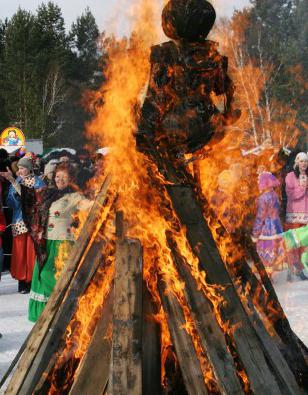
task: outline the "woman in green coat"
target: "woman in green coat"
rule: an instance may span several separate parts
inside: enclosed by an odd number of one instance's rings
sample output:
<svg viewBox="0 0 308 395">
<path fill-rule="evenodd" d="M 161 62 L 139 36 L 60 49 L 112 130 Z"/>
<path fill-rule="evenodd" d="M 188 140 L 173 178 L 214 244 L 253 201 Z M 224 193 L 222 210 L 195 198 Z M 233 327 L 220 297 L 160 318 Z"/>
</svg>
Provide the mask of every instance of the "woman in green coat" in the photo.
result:
<svg viewBox="0 0 308 395">
<path fill-rule="evenodd" d="M 33 276 L 30 295 L 29 306 L 29 321 L 36 322 L 47 303 L 56 283 L 57 277 L 67 258 L 75 240 L 73 229 L 74 227 L 74 217 L 79 210 L 88 210 L 93 203 L 85 198 L 78 190 L 75 183 L 75 171 L 70 165 L 62 164 L 55 169 L 54 178 L 55 188 L 46 190 L 42 205 L 39 211 L 39 227 L 38 231 L 41 235 Z"/>
</svg>

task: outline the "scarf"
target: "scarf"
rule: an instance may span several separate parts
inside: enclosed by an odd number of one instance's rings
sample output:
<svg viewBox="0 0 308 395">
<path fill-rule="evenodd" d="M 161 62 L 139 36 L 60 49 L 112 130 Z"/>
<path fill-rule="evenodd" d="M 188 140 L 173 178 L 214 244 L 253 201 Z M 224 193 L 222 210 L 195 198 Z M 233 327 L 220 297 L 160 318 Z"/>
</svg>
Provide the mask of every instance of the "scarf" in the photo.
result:
<svg viewBox="0 0 308 395">
<path fill-rule="evenodd" d="M 44 236 L 46 232 L 49 216 L 49 210 L 52 204 L 66 195 L 74 192 L 77 190 L 70 186 L 62 190 L 58 190 L 57 188 L 45 189 L 39 193 L 33 189 L 22 186 L 21 191 L 21 195 L 23 218 L 26 225 L 33 240 L 39 268 L 40 274 L 47 259 L 46 240 Z"/>
</svg>

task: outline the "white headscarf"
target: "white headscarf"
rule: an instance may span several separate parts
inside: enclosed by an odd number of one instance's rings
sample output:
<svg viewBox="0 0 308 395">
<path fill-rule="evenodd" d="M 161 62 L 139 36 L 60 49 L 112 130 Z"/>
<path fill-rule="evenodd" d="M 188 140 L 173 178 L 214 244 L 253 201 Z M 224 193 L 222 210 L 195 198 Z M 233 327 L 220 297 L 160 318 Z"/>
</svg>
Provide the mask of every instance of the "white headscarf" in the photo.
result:
<svg viewBox="0 0 308 395">
<path fill-rule="evenodd" d="M 299 166 L 299 162 L 303 160 L 306 161 L 308 161 L 308 157 L 307 153 L 303 152 L 299 152 L 301 153 L 298 153 L 295 159 L 294 168 L 294 169 L 298 167 Z"/>
</svg>

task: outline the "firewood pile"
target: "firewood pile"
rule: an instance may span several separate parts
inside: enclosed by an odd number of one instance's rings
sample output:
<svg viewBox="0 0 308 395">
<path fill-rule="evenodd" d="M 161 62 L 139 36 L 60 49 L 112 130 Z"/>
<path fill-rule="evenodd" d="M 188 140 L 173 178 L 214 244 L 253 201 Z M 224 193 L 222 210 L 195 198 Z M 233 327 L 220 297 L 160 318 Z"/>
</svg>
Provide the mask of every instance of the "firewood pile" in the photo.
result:
<svg viewBox="0 0 308 395">
<path fill-rule="evenodd" d="M 147 178 L 170 204 L 160 211 L 161 217 L 171 212 L 197 265 L 193 266 L 182 250 L 172 226 L 168 229 L 162 229 L 177 280 L 173 281 L 173 273 L 145 270 L 143 245 L 139 240 L 128 236 L 130 225 L 117 208 L 117 194 L 109 176 L 105 181 L 51 297 L 46 307 L 8 372 L 17 364 L 5 395 L 81 395 L 173 394 L 212 395 L 302 395 L 308 392 L 308 350 L 292 331 L 263 265 L 246 235 L 229 235 L 216 217 L 198 187 L 198 181 L 188 172 L 183 160 L 183 155 L 197 151 L 206 144 L 216 142 L 224 136 L 224 126 L 235 121 L 241 114 L 232 108 L 234 87 L 227 74 L 227 59 L 219 54 L 214 43 L 204 41 L 215 20 L 215 10 L 206 0 L 170 0 L 163 13 L 163 26 L 167 35 L 181 43 L 168 42 L 152 48 L 150 81 L 136 136 L 137 148 L 146 154 L 158 170 L 159 177 Z M 235 251 L 246 249 L 231 263 L 222 257 L 215 238 L 218 233 L 221 243 L 228 238 Z M 226 97 L 224 112 L 219 112 L 209 96 L 213 91 Z M 111 238 L 106 237 L 106 226 L 115 216 L 116 232 Z M 148 283 L 149 275 L 160 299 L 160 307 L 154 298 Z M 167 333 L 170 337 L 169 348 L 163 350 L 163 336 Z M 253 262 L 257 272 L 252 270 L 247 258 Z M 157 256 L 151 256 L 154 268 Z M 164 320 L 159 319 L 163 312 Z"/>
<path fill-rule="evenodd" d="M 125 237 L 125 221 L 121 212 L 117 212 L 115 241 L 103 239 L 103 231 L 107 218 L 114 209 L 116 197 L 110 190 L 110 178 L 106 179 L 80 235 L 75 247 L 47 306 L 28 338 L 5 394 L 130 394 L 162 394 L 166 393 L 201 394 L 304 394 L 307 387 L 307 350 L 292 331 L 273 290 L 266 282 L 264 267 L 261 277 L 253 274 L 246 262 L 238 263 L 245 275 L 238 278 L 235 269 L 228 268 L 222 260 L 207 224 L 195 191 L 189 183 L 178 182 L 177 170 L 164 158 L 160 156 L 160 165 L 164 167 L 165 177 L 171 182 L 166 187 L 181 225 L 185 227 L 188 242 L 199 260 L 200 268 L 206 271 L 209 282 L 220 287 L 221 303 L 219 320 L 212 302 L 199 288 L 172 235 L 167 236 L 175 265 L 184 284 L 185 302 L 189 308 L 200 342 L 198 350 L 185 326 L 184 312 L 178 300 L 168 289 L 168 281 L 158 278 L 157 284 L 167 319 L 177 365 L 165 363 L 166 373 L 169 379 L 167 388 L 161 384 L 160 328 L 152 318 L 156 311 L 156 307 L 151 298 L 143 279 L 142 246 L 138 240 Z M 90 318 L 94 322 L 89 326 L 87 347 L 79 359 L 72 350 L 63 359 L 68 327 L 78 308 L 78 302 L 97 278 L 101 280 L 100 287 L 106 287 L 102 302 Z M 240 296 L 239 278 L 244 282 L 250 280 L 252 291 L 245 304 Z M 213 383 L 205 378 L 200 362 L 200 351 L 214 379 Z M 110 255 L 114 256 L 114 268 L 108 273 L 112 265 L 108 259 Z M 272 314 L 271 307 L 278 311 L 280 318 Z M 78 327 L 71 326 L 71 330 L 80 335 Z"/>
</svg>

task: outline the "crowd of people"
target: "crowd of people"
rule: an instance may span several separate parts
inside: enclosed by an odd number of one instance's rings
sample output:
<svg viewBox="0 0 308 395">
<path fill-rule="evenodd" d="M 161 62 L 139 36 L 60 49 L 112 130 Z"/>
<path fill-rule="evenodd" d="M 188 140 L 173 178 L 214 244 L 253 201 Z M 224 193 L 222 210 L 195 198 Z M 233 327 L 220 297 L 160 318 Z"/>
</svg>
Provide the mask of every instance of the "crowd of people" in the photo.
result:
<svg viewBox="0 0 308 395">
<path fill-rule="evenodd" d="M 257 201 L 257 213 L 253 228 L 253 239 L 256 243 L 258 253 L 269 273 L 271 275 L 277 266 L 286 262 L 289 269 L 288 276 L 288 280 L 291 281 L 294 275 L 303 280 L 308 280 L 308 261 L 306 261 L 305 247 L 299 245 L 288 252 L 284 240 L 286 236 L 282 233 L 284 229 L 287 233 L 288 238 L 291 234 L 295 239 L 297 232 L 292 231 L 303 227 L 307 234 L 308 214 L 308 155 L 302 151 L 296 156 L 293 168 L 293 170 L 286 175 L 285 182 L 286 205 L 284 227 L 281 221 L 281 206 L 279 196 L 276 190 L 281 187 L 280 181 L 272 174 L 267 172 L 262 172 L 259 176 L 259 187 L 260 195 Z"/>
<path fill-rule="evenodd" d="M 41 159 L 30 152 L 21 157 L 9 157 L 5 149 L 0 149 L 0 189 L 2 206 L 0 208 L 0 229 L 1 235 L 9 232 L 12 239 L 11 257 L 9 269 L 12 277 L 18 281 L 18 292 L 25 294 L 30 293 L 29 306 L 29 320 L 35 323 L 43 310 L 54 288 L 62 268 L 76 239 L 76 229 L 82 225 L 78 219 L 78 213 L 89 210 L 93 202 L 95 194 L 95 183 L 90 182 L 103 174 L 105 151 L 92 157 L 87 150 L 83 149 L 73 153 L 67 149 L 56 150 Z M 251 178 L 251 169 L 241 169 L 240 165 L 233 163 L 218 175 L 218 187 L 211 200 L 212 206 L 217 208 L 217 215 L 229 233 L 237 232 L 239 228 L 244 228 L 245 237 L 251 238 L 256 245 L 256 249 L 270 276 L 279 267 L 286 263 L 288 268 L 288 280 L 297 277 L 302 280 L 308 279 L 307 241 L 308 235 L 308 155 L 302 151 L 296 156 L 293 170 L 286 175 L 284 184 L 273 174 L 260 167 L 258 171 L 258 190 L 251 196 L 247 179 Z M 281 203 L 282 189 L 286 195 L 286 212 L 284 222 L 282 216 Z M 245 213 L 240 224 L 235 202 L 237 201 Z M 0 274 L 2 270 L 3 258 L 3 249 L 0 244 Z M 239 185 L 235 198 L 229 186 Z"/>
<path fill-rule="evenodd" d="M 9 157 L 5 149 L 0 149 L 0 190 L 1 194 L 0 225 L 0 233 L 9 232 L 12 239 L 12 244 L 9 269 L 12 277 L 18 281 L 18 292 L 25 294 L 30 293 L 29 306 L 29 320 L 36 322 L 44 308 L 54 288 L 57 278 L 65 260 L 68 256 L 76 238 L 77 229 L 82 226 L 78 213 L 89 211 L 95 195 L 95 183 L 91 183 L 91 179 L 96 179 L 101 174 L 103 167 L 104 154 L 98 153 L 92 158 L 87 150 L 83 149 L 73 153 L 69 150 L 57 150 L 41 159 L 32 153 L 28 153 L 22 157 Z M 3 248 L 0 252 L 0 276 L 2 271 L 3 261 Z"/>
<path fill-rule="evenodd" d="M 258 254 L 270 277 L 276 271 L 280 270 L 286 266 L 288 270 L 288 281 L 292 281 L 297 278 L 303 280 L 308 279 L 307 241 L 308 233 L 308 154 L 300 151 L 296 156 L 290 171 L 281 170 L 270 172 L 269 166 L 260 165 L 254 168 L 250 167 L 244 168 L 238 163 L 233 163 L 218 175 L 217 188 L 212 196 L 211 203 L 219 218 L 228 232 L 236 236 L 241 232 L 243 243 L 250 236 L 256 246 Z M 290 239 L 302 238 L 296 245 L 291 248 Z"/>
</svg>

